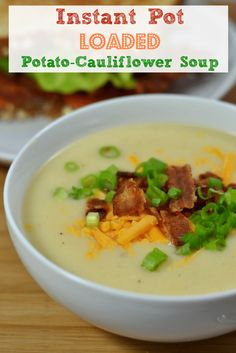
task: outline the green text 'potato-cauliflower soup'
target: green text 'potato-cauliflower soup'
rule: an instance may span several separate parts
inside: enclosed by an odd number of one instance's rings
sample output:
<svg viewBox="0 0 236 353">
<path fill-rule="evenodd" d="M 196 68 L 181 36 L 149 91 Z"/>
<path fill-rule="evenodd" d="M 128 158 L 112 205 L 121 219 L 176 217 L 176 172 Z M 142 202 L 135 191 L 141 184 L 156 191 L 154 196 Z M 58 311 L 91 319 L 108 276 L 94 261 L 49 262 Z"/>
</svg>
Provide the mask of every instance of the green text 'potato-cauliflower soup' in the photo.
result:
<svg viewBox="0 0 236 353">
<path fill-rule="evenodd" d="M 35 176 L 26 194 L 23 216 L 24 224 L 30 242 L 45 256 L 63 268 L 83 278 L 115 288 L 143 293 L 167 295 L 194 295 L 221 291 L 236 288 L 236 279 L 232 270 L 236 264 L 236 162 L 235 145 L 236 139 L 233 135 L 196 127 L 168 124 L 145 124 L 117 127 L 82 138 L 65 149 L 48 161 Z"/>
</svg>

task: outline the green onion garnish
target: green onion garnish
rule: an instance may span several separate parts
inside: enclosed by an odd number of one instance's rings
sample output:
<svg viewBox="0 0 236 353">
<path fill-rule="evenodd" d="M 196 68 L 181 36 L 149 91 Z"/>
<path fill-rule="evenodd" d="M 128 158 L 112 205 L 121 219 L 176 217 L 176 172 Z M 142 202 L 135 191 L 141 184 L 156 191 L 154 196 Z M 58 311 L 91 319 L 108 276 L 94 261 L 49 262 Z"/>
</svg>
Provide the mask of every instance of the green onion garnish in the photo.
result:
<svg viewBox="0 0 236 353">
<path fill-rule="evenodd" d="M 218 203 L 210 202 L 200 210 L 194 213 L 189 219 L 195 224 L 195 231 L 191 233 L 184 234 L 182 238 L 184 244 L 177 253 L 184 255 L 186 247 L 190 251 L 195 251 L 203 247 L 208 250 L 222 250 L 226 244 L 225 240 L 228 235 L 232 229 L 236 228 L 236 190 L 229 189 L 224 193 L 220 196 Z M 187 250 L 186 254 L 189 252 Z"/>
<path fill-rule="evenodd" d="M 93 191 L 89 188 L 78 188 L 74 186 L 72 186 L 71 190 L 69 192 L 69 197 L 75 200 L 80 200 L 89 197 L 93 195 Z"/>
<path fill-rule="evenodd" d="M 224 239 L 214 239 L 216 240 L 212 240 L 205 244 L 205 248 L 208 250 L 215 251 L 220 251 L 224 249 L 226 245 L 226 243 Z"/>
<path fill-rule="evenodd" d="M 167 164 L 160 160 L 154 158 L 150 158 L 149 160 L 138 165 L 135 172 L 136 172 L 136 175 L 140 176 L 144 176 L 153 178 L 156 172 L 157 173 L 165 173 L 167 168 Z"/>
<path fill-rule="evenodd" d="M 118 168 L 114 165 L 113 164 L 111 165 L 105 170 L 115 175 L 117 174 L 118 170 Z"/>
<path fill-rule="evenodd" d="M 223 184 L 221 180 L 217 178 L 211 177 L 209 177 L 208 180 L 208 187 L 213 188 L 221 189 L 223 188 Z"/>
<path fill-rule="evenodd" d="M 97 176 L 93 174 L 89 174 L 91 175 L 88 175 L 80 179 L 80 182 L 83 188 L 90 188 L 92 189 L 96 187 L 97 185 Z"/>
<path fill-rule="evenodd" d="M 58 199 L 61 199 L 62 200 L 67 198 L 68 197 L 68 193 L 65 188 L 61 187 L 58 187 L 58 189 L 57 187 L 53 193 L 53 196 Z"/>
<path fill-rule="evenodd" d="M 117 179 L 116 175 L 115 175 L 107 170 L 103 170 L 105 171 L 101 171 L 98 177 L 98 185 L 99 189 L 103 190 L 104 191 L 110 191 L 115 189 L 117 184 Z"/>
<path fill-rule="evenodd" d="M 113 146 L 104 146 L 99 149 L 99 153 L 102 157 L 109 158 L 115 158 L 119 157 L 121 153 L 119 149 L 117 147 Z"/>
<path fill-rule="evenodd" d="M 114 197 L 116 193 L 115 191 L 109 191 L 106 195 L 105 200 L 106 202 L 111 203 L 112 202 Z"/>
<path fill-rule="evenodd" d="M 207 200 L 212 197 L 212 191 L 208 189 L 207 188 L 207 193 L 203 192 L 204 189 L 200 186 L 198 187 L 197 188 L 197 194 L 201 200 Z"/>
<path fill-rule="evenodd" d="M 159 207 L 161 205 L 162 201 L 160 198 L 153 198 L 151 201 L 152 206 L 157 207 Z"/>
<path fill-rule="evenodd" d="M 191 247 L 190 249 L 190 245 L 191 244 L 187 243 L 177 249 L 177 253 L 178 255 L 187 256 L 191 254 L 192 252 Z"/>
<path fill-rule="evenodd" d="M 164 187 L 168 179 L 168 176 L 166 174 L 154 172 L 152 174 L 152 178 L 150 175 L 148 178 L 148 184 L 150 185 L 151 183 L 157 187 L 161 189 L 162 188 Z"/>
<path fill-rule="evenodd" d="M 68 172 L 76 172 L 80 168 L 78 164 L 72 161 L 67 162 L 64 166 L 64 169 Z"/>
<path fill-rule="evenodd" d="M 99 213 L 97 212 L 89 212 L 86 217 L 86 226 L 90 228 L 94 228 L 98 226 L 100 221 Z"/>
<path fill-rule="evenodd" d="M 146 194 L 152 205 L 155 207 L 155 206 L 158 202 L 158 206 L 164 205 L 168 200 L 168 197 L 166 193 L 160 189 L 155 186 L 151 184 L 148 188 L 146 192 Z M 161 201 L 157 201 L 157 199 L 159 200 Z"/>
<path fill-rule="evenodd" d="M 219 203 L 222 204 L 226 205 L 231 211 L 236 212 L 236 189 L 229 188 L 221 197 Z"/>
<path fill-rule="evenodd" d="M 155 271 L 161 264 L 162 263 L 167 260 L 168 256 L 158 248 L 154 248 L 153 250 L 146 255 L 141 265 L 143 268 L 149 271 Z"/>
<path fill-rule="evenodd" d="M 180 198 L 182 194 L 182 190 L 179 188 L 173 187 L 169 189 L 167 195 L 168 193 L 169 198 L 172 199 L 176 200 Z"/>
</svg>

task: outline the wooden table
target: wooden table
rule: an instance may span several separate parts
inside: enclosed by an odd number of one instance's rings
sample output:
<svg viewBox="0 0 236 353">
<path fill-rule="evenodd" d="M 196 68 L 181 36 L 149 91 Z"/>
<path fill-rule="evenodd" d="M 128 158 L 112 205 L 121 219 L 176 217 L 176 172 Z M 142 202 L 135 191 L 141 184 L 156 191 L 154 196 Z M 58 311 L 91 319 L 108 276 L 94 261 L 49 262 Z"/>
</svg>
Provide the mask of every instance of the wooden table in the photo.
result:
<svg viewBox="0 0 236 353">
<path fill-rule="evenodd" d="M 13 247 L 7 230 L 1 196 L 0 201 L 0 353 L 49 353 L 53 352 L 58 353 L 85 353 L 89 352 L 94 353 L 102 352 L 115 353 L 152 353 L 156 352 L 161 353 L 207 353 L 211 352 L 224 353 L 234 353 L 236 350 L 236 332 L 228 335 L 205 341 L 195 343 L 179 344 L 163 344 L 143 342 L 124 338 L 105 332 L 90 325 L 68 311 L 48 297 L 35 282 L 26 271 L 19 259 Z M 2 195 L 4 181 L 7 173 L 7 168 L 2 166 L 0 169 L 0 195 Z M 226 100 L 236 103 L 236 87 L 227 95 Z"/>
</svg>

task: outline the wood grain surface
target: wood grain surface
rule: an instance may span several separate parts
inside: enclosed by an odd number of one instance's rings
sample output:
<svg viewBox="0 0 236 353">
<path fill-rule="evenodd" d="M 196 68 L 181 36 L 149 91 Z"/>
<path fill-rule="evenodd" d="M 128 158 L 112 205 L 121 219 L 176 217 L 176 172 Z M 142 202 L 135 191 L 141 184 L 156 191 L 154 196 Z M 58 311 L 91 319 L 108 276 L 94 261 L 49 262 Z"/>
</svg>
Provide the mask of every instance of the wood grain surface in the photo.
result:
<svg viewBox="0 0 236 353">
<path fill-rule="evenodd" d="M 163 344 L 140 341 L 120 337 L 106 332 L 92 326 L 88 323 L 83 321 L 78 317 L 69 312 L 50 298 L 41 289 L 29 275 L 21 263 L 12 244 L 7 230 L 1 195 L 0 199 L 0 353 L 133 353 L 228 353 L 236 353 L 236 332 L 220 337 L 208 340 L 191 343 L 177 344 Z M 0 195 L 2 194 L 4 182 L 7 172 L 7 168 L 0 165 Z M 236 104 L 236 86 L 225 98 L 225 100 Z"/>
</svg>

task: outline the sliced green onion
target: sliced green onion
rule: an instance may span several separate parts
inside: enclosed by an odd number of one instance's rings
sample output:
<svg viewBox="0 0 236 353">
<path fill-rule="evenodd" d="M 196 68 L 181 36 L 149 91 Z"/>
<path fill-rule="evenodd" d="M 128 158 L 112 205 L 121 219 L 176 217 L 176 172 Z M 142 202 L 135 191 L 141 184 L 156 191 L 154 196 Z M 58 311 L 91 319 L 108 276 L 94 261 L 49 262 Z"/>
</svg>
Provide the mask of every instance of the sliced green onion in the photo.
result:
<svg viewBox="0 0 236 353">
<path fill-rule="evenodd" d="M 90 228 L 94 228 L 98 226 L 100 221 L 99 213 L 97 212 L 89 212 L 86 216 L 86 226 Z"/>
<path fill-rule="evenodd" d="M 162 263 L 168 259 L 168 256 L 158 248 L 154 248 L 153 250 L 146 255 L 141 265 L 143 268 L 149 271 L 155 271 L 161 264 Z"/>
<path fill-rule="evenodd" d="M 153 185 L 154 185 L 159 188 L 163 188 L 165 185 L 168 179 L 168 176 L 166 174 L 154 172 L 152 178 L 149 177 L 148 180 L 148 184 L 153 183 Z"/>
<path fill-rule="evenodd" d="M 102 157 L 109 158 L 115 158 L 119 157 L 121 153 L 120 151 L 117 147 L 110 145 L 111 146 L 106 146 L 102 147 L 99 149 L 99 153 Z"/>
<path fill-rule="evenodd" d="M 187 256 L 191 254 L 192 252 L 191 247 L 190 249 L 190 244 L 188 243 L 186 244 L 185 244 L 177 249 L 177 253 L 178 255 Z"/>
<path fill-rule="evenodd" d="M 97 176 L 93 174 L 91 174 L 86 176 L 82 178 L 81 178 L 80 182 L 84 189 L 85 188 L 92 188 L 90 189 L 96 188 L 97 184 Z"/>
<path fill-rule="evenodd" d="M 100 173 L 98 177 L 98 185 L 99 189 L 103 190 L 104 191 L 110 191 L 115 189 L 117 184 L 117 176 L 112 173 L 106 170 L 101 172 Z"/>
<path fill-rule="evenodd" d="M 203 200 L 207 200 L 212 197 L 212 190 L 211 192 L 208 188 L 207 190 L 207 194 L 203 193 L 203 189 L 200 185 L 198 188 L 197 186 L 197 193 L 200 199 Z"/>
<path fill-rule="evenodd" d="M 208 185 L 210 188 L 214 188 L 221 189 L 223 188 L 223 184 L 221 180 L 217 178 L 211 177 L 209 177 L 208 180 Z"/>
<path fill-rule="evenodd" d="M 112 174 L 116 175 L 118 171 L 118 168 L 114 165 L 113 164 L 111 165 L 106 169 L 104 170 L 111 173 Z"/>
<path fill-rule="evenodd" d="M 213 251 L 220 251 L 224 249 L 226 245 L 226 243 L 224 239 L 214 239 L 216 240 L 212 240 L 205 244 L 205 249 Z"/>
<path fill-rule="evenodd" d="M 68 172 L 76 172 L 80 168 L 78 164 L 72 161 L 67 162 L 64 166 L 64 169 Z"/>
<path fill-rule="evenodd" d="M 210 202 L 212 203 L 208 203 L 201 211 L 201 215 L 202 219 L 213 220 L 217 220 L 218 216 L 218 205 L 216 203 Z"/>
<path fill-rule="evenodd" d="M 61 187 L 58 187 L 58 189 L 57 187 L 53 193 L 53 196 L 58 199 L 61 199 L 62 200 L 67 198 L 68 197 L 68 193 L 65 188 Z"/>
<path fill-rule="evenodd" d="M 160 198 L 153 198 L 151 201 L 152 206 L 157 207 L 159 207 L 161 205 L 162 201 Z"/>
<path fill-rule="evenodd" d="M 158 205 L 163 205 L 168 201 L 168 197 L 166 193 L 160 189 L 154 186 L 155 185 L 150 185 L 147 190 L 146 193 L 147 196 L 151 203 L 152 203 L 152 200 L 160 199 L 160 204 Z"/>
<path fill-rule="evenodd" d="M 176 200 L 180 198 L 182 194 L 182 190 L 178 188 L 174 187 L 173 187 L 169 189 L 167 195 L 168 193 L 169 198 Z"/>
<path fill-rule="evenodd" d="M 105 200 L 106 202 L 111 203 L 112 202 L 114 197 L 116 193 L 115 191 L 109 191 L 106 195 Z"/>
<path fill-rule="evenodd" d="M 232 229 L 236 228 L 236 190 L 229 188 L 226 192 L 215 190 L 210 188 L 210 190 L 215 193 L 220 194 L 220 197 L 217 203 L 211 202 L 209 203 L 200 210 L 192 214 L 190 219 L 195 225 L 195 229 L 194 233 L 190 233 L 184 234 L 182 238 L 185 246 L 189 245 L 189 249 L 193 251 L 204 247 L 209 250 L 221 250 L 225 247 L 226 243 L 225 239 L 229 234 Z"/>
<path fill-rule="evenodd" d="M 87 198 L 93 195 L 93 191 L 89 188 L 78 188 L 74 186 L 73 186 L 70 192 L 69 193 L 69 197 L 75 200 L 80 200 L 86 198 Z"/>
<path fill-rule="evenodd" d="M 195 212 L 191 215 L 189 219 L 190 219 L 192 223 L 197 224 L 201 219 L 201 211 L 197 211 Z"/>
<path fill-rule="evenodd" d="M 184 243 L 187 244 L 189 244 L 190 249 L 192 250 L 196 250 L 200 249 L 202 245 L 202 241 L 201 238 L 194 233 L 185 233 L 182 238 Z"/>
<path fill-rule="evenodd" d="M 167 164 L 164 162 L 160 160 L 154 158 L 150 158 L 149 160 L 138 165 L 135 172 L 136 172 L 136 175 L 141 176 L 148 176 L 152 178 L 153 177 L 155 173 L 165 173 L 165 172 L 167 168 Z"/>
<path fill-rule="evenodd" d="M 231 226 L 230 222 L 226 222 L 228 223 L 222 224 L 224 225 L 216 224 L 216 235 L 217 239 L 225 239 L 229 233 L 232 227 Z"/>
<path fill-rule="evenodd" d="M 219 203 L 222 204 L 226 204 L 226 205 L 231 211 L 236 212 L 236 189 L 229 188 L 221 197 Z"/>
<path fill-rule="evenodd" d="M 229 218 L 232 228 L 236 228 L 236 214 L 232 212 L 230 212 Z"/>
</svg>

